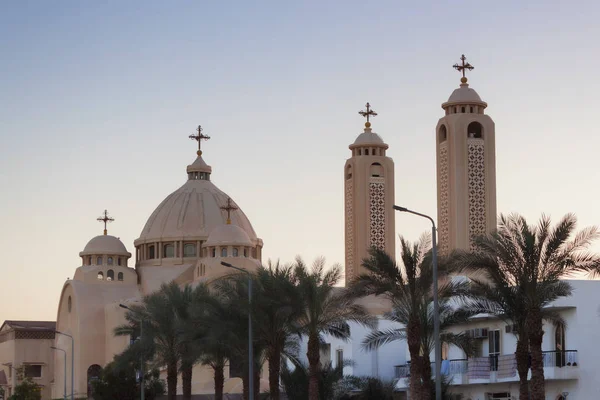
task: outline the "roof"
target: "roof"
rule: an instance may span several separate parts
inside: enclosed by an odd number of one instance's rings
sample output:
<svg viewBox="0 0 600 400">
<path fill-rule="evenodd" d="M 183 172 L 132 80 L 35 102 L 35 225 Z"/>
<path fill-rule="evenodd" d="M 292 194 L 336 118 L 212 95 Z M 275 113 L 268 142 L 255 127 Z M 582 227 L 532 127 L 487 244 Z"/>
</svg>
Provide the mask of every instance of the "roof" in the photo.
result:
<svg viewBox="0 0 600 400">
<path fill-rule="evenodd" d="M 132 256 L 127 250 L 125 246 L 119 238 L 109 235 L 100 235 L 91 239 L 87 244 L 82 252 L 80 252 L 80 256 L 89 255 L 122 255 L 128 257 Z"/>
<path fill-rule="evenodd" d="M 227 224 L 216 227 L 212 230 L 207 240 L 204 244 L 206 246 L 234 245 L 247 246 L 252 246 L 252 242 L 246 232 L 241 228 L 232 224 Z"/>
<path fill-rule="evenodd" d="M 1 331 L 5 326 L 9 326 L 11 328 L 15 330 L 31 329 L 32 330 L 50 330 L 54 331 L 56 328 L 56 321 L 34 321 L 12 320 L 5 320 L 3 324 L 0 328 Z"/>
</svg>

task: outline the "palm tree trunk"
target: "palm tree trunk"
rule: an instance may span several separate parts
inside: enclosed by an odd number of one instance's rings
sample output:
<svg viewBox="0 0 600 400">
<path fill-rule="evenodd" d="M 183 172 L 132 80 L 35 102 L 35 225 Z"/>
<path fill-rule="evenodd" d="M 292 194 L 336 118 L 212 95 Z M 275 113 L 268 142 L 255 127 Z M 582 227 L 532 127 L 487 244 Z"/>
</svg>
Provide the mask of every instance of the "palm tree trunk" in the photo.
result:
<svg viewBox="0 0 600 400">
<path fill-rule="evenodd" d="M 280 400 L 280 389 L 279 384 L 280 380 L 279 378 L 280 374 L 281 362 L 281 355 L 277 348 L 269 352 L 268 360 L 269 370 L 269 384 L 270 400 Z"/>
<path fill-rule="evenodd" d="M 214 382 L 215 400 L 223 400 L 224 380 L 224 368 L 223 364 L 213 368 L 214 370 Z"/>
<path fill-rule="evenodd" d="M 409 390 L 411 400 L 423 400 L 421 388 L 422 367 L 419 354 L 420 344 L 419 337 L 420 328 L 417 321 L 409 321 L 407 329 L 407 342 L 411 359 L 410 369 Z"/>
<path fill-rule="evenodd" d="M 308 345 L 307 356 L 309 363 L 309 383 L 308 400 L 319 400 L 319 381 L 320 345 L 318 336 L 314 335 L 309 335 Z"/>
<path fill-rule="evenodd" d="M 519 399 L 524 400 L 529 400 L 529 384 L 528 380 L 529 362 L 528 340 L 526 335 L 522 334 L 518 337 L 517 342 L 515 356 L 516 357 L 517 369 L 519 377 Z"/>
<path fill-rule="evenodd" d="M 529 311 L 528 325 L 529 344 L 531 355 L 531 373 L 530 400 L 545 400 L 545 390 L 543 358 L 542 347 L 543 333 L 543 327 L 540 309 L 533 309 Z"/>
<path fill-rule="evenodd" d="M 259 400 L 260 396 L 260 365 L 256 365 L 259 363 L 255 363 L 254 370 L 254 398 Z"/>
<path fill-rule="evenodd" d="M 176 400 L 177 390 L 177 378 L 178 370 L 176 362 L 170 362 L 167 366 L 167 394 L 168 400 Z"/>
<path fill-rule="evenodd" d="M 247 368 L 246 370 L 243 377 L 242 376 L 243 386 L 243 400 L 249 400 L 249 381 L 248 377 L 249 373 Z"/>
<path fill-rule="evenodd" d="M 182 384 L 183 400 L 191 400 L 192 392 L 192 384 L 193 366 L 189 365 L 184 366 L 186 367 L 182 367 L 181 373 L 182 377 Z"/>
<path fill-rule="evenodd" d="M 421 356 L 422 372 L 422 392 L 423 399 L 431 399 L 435 398 L 434 393 L 434 387 L 432 377 L 432 371 L 430 357 L 428 353 L 427 355 Z"/>
</svg>

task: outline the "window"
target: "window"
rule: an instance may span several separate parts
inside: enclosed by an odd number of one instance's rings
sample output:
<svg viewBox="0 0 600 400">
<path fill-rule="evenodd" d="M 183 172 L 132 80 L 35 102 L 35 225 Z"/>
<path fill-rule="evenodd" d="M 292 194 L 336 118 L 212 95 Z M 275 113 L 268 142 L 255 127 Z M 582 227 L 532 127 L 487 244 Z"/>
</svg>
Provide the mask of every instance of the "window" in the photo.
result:
<svg viewBox="0 0 600 400">
<path fill-rule="evenodd" d="M 110 281 L 114 280 L 114 271 L 111 269 L 107 271 L 107 281 Z"/>
<path fill-rule="evenodd" d="M 123 281 L 124 277 L 123 273 L 121 272 L 119 272 L 118 275 L 118 281 Z"/>
<path fill-rule="evenodd" d="M 163 256 L 165 258 L 171 258 L 175 257 L 174 246 L 173 244 L 167 244 L 163 246 L 164 251 Z"/>
<path fill-rule="evenodd" d="M 473 113 L 474 110 L 472 106 L 470 108 L 470 113 Z"/>
<path fill-rule="evenodd" d="M 195 257 L 196 255 L 196 245 L 191 243 L 188 243 L 184 245 L 184 257 Z"/>
<path fill-rule="evenodd" d="M 239 248 L 235 247 L 232 250 L 232 256 L 234 257 L 238 257 L 238 249 Z"/>
<path fill-rule="evenodd" d="M 119 257 L 118 256 L 117 261 L 118 266 L 121 266 L 122 264 L 122 259 L 123 258 Z"/>
<path fill-rule="evenodd" d="M 113 257 L 108 257 L 107 260 L 107 265 L 113 265 Z"/>
<path fill-rule="evenodd" d="M 369 155 L 369 150 L 367 149 L 365 149 L 365 155 Z"/>
<path fill-rule="evenodd" d="M 41 378 L 42 376 L 42 365 L 25 365 L 24 370 L 24 374 L 26 378 Z"/>
<path fill-rule="evenodd" d="M 445 142 L 447 139 L 447 129 L 445 125 L 441 125 L 439 129 L 438 137 L 439 143 Z"/>
<path fill-rule="evenodd" d="M 98 272 L 97 278 L 98 280 L 102 280 L 104 279 L 104 275 L 103 272 L 99 271 L 101 272 Z"/>
<path fill-rule="evenodd" d="M 214 247 L 212 248 L 211 249 L 211 257 L 214 257 L 212 258 L 216 257 L 216 248 Z"/>
<path fill-rule="evenodd" d="M 92 258 L 90 255 L 87 259 L 87 265 L 92 265 Z"/>
<path fill-rule="evenodd" d="M 564 323 L 558 323 L 555 328 L 555 343 L 556 359 L 555 363 L 556 367 L 564 367 L 566 364 L 566 355 L 565 351 L 566 349 L 565 332 Z"/>
<path fill-rule="evenodd" d="M 498 357 L 500 354 L 500 330 L 489 330 L 488 333 L 489 347 L 490 367 L 490 371 L 498 371 Z"/>
<path fill-rule="evenodd" d="M 351 165 L 347 165 L 349 166 L 346 169 L 346 179 L 351 179 L 352 177 L 352 170 Z"/>
<path fill-rule="evenodd" d="M 68 311 L 70 314 L 72 307 L 72 299 L 70 295 L 68 298 L 67 305 Z"/>
<path fill-rule="evenodd" d="M 336 368 L 343 366 L 344 359 L 343 350 L 344 349 L 338 349 L 336 352 Z"/>
<path fill-rule="evenodd" d="M 221 257 L 227 257 L 227 249 L 226 247 L 222 247 L 221 250 Z"/>
<path fill-rule="evenodd" d="M 155 257 L 155 247 L 154 245 L 150 245 L 148 248 L 148 258 L 150 259 L 154 259 Z"/>
<path fill-rule="evenodd" d="M 97 257 L 96 265 L 102 265 L 103 263 L 102 257 Z"/>
<path fill-rule="evenodd" d="M 464 107 L 465 106 L 461 107 L 461 113 L 465 113 L 466 112 L 466 108 Z"/>
<path fill-rule="evenodd" d="M 370 176 L 373 177 L 383 177 L 384 175 L 384 171 L 382 166 L 378 163 L 373 163 L 370 167 Z"/>
<path fill-rule="evenodd" d="M 470 138 L 476 138 L 480 139 L 483 138 L 483 129 L 482 125 L 478 122 L 471 122 L 468 126 L 467 131 L 469 139 Z"/>
<path fill-rule="evenodd" d="M 248 257 L 248 249 L 246 248 L 245 247 L 243 253 L 244 257 Z"/>
<path fill-rule="evenodd" d="M 358 149 L 358 155 L 361 155 L 361 149 Z"/>
</svg>

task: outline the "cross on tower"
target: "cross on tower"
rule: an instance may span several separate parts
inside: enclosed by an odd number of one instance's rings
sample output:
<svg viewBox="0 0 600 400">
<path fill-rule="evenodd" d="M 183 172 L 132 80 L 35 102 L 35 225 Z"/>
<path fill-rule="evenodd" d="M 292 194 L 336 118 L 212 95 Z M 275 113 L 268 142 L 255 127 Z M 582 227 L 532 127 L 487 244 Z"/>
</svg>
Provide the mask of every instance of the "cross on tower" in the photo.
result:
<svg viewBox="0 0 600 400">
<path fill-rule="evenodd" d="M 114 220 L 114 218 L 108 216 L 108 214 L 107 210 L 105 210 L 103 215 L 102 216 L 97 218 L 97 221 L 105 223 L 104 224 L 104 235 L 107 235 L 107 223 L 113 222 Z"/>
<path fill-rule="evenodd" d="M 220 209 L 225 210 L 227 213 L 227 224 L 231 224 L 230 214 L 232 210 L 233 211 L 238 209 L 239 208 L 232 204 L 231 198 L 229 198 L 228 197 L 226 206 L 221 206 Z"/>
<path fill-rule="evenodd" d="M 475 68 L 469 63 L 465 63 L 466 59 L 465 55 L 463 54 L 460 59 L 461 61 L 461 65 L 457 64 L 453 65 L 453 69 L 454 68 L 460 72 L 462 72 L 462 76 L 461 81 L 463 83 L 467 83 L 467 79 L 465 75 L 467 70 L 471 71 Z"/>
<path fill-rule="evenodd" d="M 370 117 L 373 117 L 378 115 L 375 111 L 370 108 L 371 107 L 369 102 L 367 102 L 366 105 L 366 111 L 359 111 L 358 113 L 367 119 L 367 121 L 365 124 L 365 125 L 367 128 L 371 126 L 370 121 Z"/>
<path fill-rule="evenodd" d="M 196 135 L 190 135 L 189 138 L 197 141 L 198 143 L 198 150 L 197 152 L 198 156 L 202 155 L 201 146 L 201 141 L 210 139 L 210 136 L 204 135 L 202 132 L 202 128 L 200 124 L 197 129 L 198 134 Z"/>
</svg>

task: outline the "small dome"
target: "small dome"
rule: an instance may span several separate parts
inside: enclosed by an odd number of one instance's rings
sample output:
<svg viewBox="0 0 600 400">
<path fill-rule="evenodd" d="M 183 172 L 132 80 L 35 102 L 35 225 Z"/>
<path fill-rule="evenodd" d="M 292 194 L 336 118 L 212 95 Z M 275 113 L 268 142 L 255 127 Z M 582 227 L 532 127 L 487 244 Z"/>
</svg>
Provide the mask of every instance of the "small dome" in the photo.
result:
<svg viewBox="0 0 600 400">
<path fill-rule="evenodd" d="M 192 172 L 206 172 L 210 173 L 212 172 L 212 168 L 206 164 L 201 155 L 200 154 L 192 164 L 187 166 L 187 172 L 188 174 Z"/>
<path fill-rule="evenodd" d="M 368 145 L 385 146 L 387 149 L 387 144 L 385 144 L 382 138 L 376 133 L 372 132 L 372 128 L 365 128 L 363 133 L 358 136 L 355 141 L 350 147 L 351 149 L 355 147 Z"/>
<path fill-rule="evenodd" d="M 455 89 L 449 98 L 447 102 L 442 105 L 442 107 L 453 104 L 477 104 L 487 106 L 487 103 L 485 103 L 474 89 L 471 89 L 467 83 L 462 83 L 459 88 Z"/>
<path fill-rule="evenodd" d="M 243 229 L 236 225 L 230 224 L 225 224 L 217 227 L 212 230 L 207 240 L 204 244 L 204 246 L 238 245 L 243 246 L 254 246 L 247 233 Z"/>
<path fill-rule="evenodd" d="M 93 238 L 89 241 L 82 252 L 80 252 L 80 256 L 91 255 L 103 255 L 107 254 L 114 255 L 121 255 L 125 256 L 130 257 L 131 255 L 127 250 L 124 244 L 121 242 L 119 238 L 109 235 L 101 235 Z"/>
</svg>

